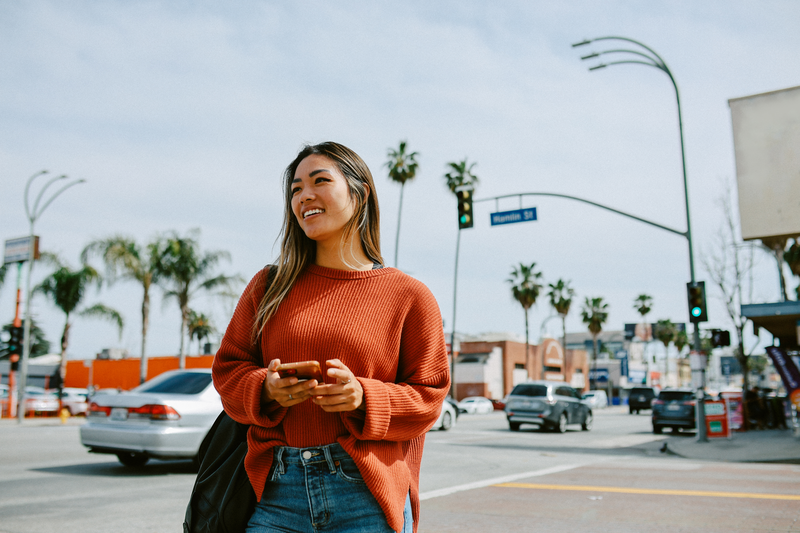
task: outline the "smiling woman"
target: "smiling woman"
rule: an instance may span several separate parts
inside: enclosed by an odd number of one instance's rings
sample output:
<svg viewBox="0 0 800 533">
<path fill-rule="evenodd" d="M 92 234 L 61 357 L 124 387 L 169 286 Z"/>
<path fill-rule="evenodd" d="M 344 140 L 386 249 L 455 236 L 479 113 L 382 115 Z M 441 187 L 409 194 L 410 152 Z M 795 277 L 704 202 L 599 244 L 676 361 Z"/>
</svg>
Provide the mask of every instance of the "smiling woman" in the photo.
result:
<svg viewBox="0 0 800 533">
<path fill-rule="evenodd" d="M 259 501 L 248 525 L 247 532 L 327 530 L 332 532 L 371 531 L 415 531 L 419 513 L 419 473 L 425 433 L 435 424 L 449 386 L 450 377 L 438 305 L 426 286 L 396 269 L 384 267 L 380 252 L 379 211 L 372 174 L 358 154 L 339 144 L 330 142 L 304 148 L 284 172 L 285 206 L 281 252 L 278 261 L 255 276 L 243 294 L 214 360 L 213 377 L 226 411 L 235 421 L 249 425 L 245 469 Z M 323 378 L 302 380 L 278 373 L 280 363 L 316 363 L 325 370 Z"/>
</svg>

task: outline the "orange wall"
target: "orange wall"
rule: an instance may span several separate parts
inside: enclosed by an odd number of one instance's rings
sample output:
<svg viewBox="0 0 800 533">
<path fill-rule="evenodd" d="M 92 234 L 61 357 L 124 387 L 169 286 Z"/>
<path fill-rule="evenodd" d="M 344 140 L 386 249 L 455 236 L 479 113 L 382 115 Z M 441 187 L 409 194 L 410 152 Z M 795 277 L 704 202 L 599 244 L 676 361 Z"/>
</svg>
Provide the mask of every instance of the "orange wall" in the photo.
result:
<svg viewBox="0 0 800 533">
<path fill-rule="evenodd" d="M 83 388 L 93 385 L 97 388 L 120 388 L 124 390 L 129 390 L 139 385 L 140 358 L 130 358 L 119 360 L 91 360 L 91 369 L 84 365 L 89 361 L 68 361 L 64 386 Z M 166 371 L 178 369 L 179 365 L 179 357 L 174 355 L 169 357 L 153 357 L 147 359 L 147 380 L 151 379 Z M 186 357 L 186 368 L 210 368 L 213 361 L 213 355 Z"/>
</svg>

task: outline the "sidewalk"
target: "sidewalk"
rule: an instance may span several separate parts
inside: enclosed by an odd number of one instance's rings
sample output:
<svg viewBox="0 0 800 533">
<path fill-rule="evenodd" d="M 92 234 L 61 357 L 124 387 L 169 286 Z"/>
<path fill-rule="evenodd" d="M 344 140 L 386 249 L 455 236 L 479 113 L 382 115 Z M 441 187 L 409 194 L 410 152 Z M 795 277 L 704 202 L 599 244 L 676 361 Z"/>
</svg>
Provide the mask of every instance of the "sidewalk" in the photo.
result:
<svg viewBox="0 0 800 533">
<path fill-rule="evenodd" d="M 46 426 L 59 426 L 63 424 L 59 417 L 54 416 L 52 417 L 26 417 L 21 424 L 23 427 Z M 82 416 L 70 416 L 63 425 L 81 425 L 86 422 L 86 417 Z M 2 418 L 0 421 L 0 427 L 11 426 L 20 426 L 17 418 Z"/>
<path fill-rule="evenodd" d="M 701 443 L 693 436 L 674 436 L 666 439 L 667 452 L 686 458 L 710 461 L 739 462 L 768 462 L 800 464 L 800 438 L 794 437 L 792 430 L 776 430 L 756 430 L 745 432 L 734 432 L 731 439 L 719 438 L 711 438 L 708 443 Z"/>
</svg>

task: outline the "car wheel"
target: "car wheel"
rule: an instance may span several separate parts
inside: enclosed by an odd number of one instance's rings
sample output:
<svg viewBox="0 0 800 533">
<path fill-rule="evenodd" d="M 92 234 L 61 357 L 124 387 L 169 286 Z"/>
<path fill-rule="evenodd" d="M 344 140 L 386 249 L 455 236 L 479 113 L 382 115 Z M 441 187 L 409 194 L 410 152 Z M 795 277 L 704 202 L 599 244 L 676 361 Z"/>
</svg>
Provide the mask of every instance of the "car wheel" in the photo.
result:
<svg viewBox="0 0 800 533">
<path fill-rule="evenodd" d="M 559 418 L 558 424 L 556 427 L 556 431 L 559 433 L 563 433 L 566 431 L 567 427 L 567 416 L 565 413 L 561 413 L 560 417 Z"/>
<path fill-rule="evenodd" d="M 511 431 L 519 431 L 520 427 L 520 423 L 514 422 L 509 422 L 509 427 Z"/>
<path fill-rule="evenodd" d="M 452 426 L 452 416 L 450 412 L 449 411 L 444 413 L 442 419 L 441 430 L 449 430 Z"/>
<path fill-rule="evenodd" d="M 118 453 L 117 456 L 120 462 L 124 465 L 130 467 L 136 467 L 145 465 L 149 461 L 149 457 L 145 454 L 130 452 L 125 452 L 121 453 Z"/>
<path fill-rule="evenodd" d="M 585 417 L 581 427 L 583 431 L 588 431 L 592 429 L 593 423 L 593 414 L 590 412 L 588 412 Z"/>
<path fill-rule="evenodd" d="M 663 430 L 664 429 L 660 426 L 654 425 L 653 428 L 653 433 L 656 434 L 662 434 Z"/>
<path fill-rule="evenodd" d="M 633 415 L 635 410 L 633 409 L 635 408 L 630 407 L 629 410 L 629 414 Z"/>
</svg>

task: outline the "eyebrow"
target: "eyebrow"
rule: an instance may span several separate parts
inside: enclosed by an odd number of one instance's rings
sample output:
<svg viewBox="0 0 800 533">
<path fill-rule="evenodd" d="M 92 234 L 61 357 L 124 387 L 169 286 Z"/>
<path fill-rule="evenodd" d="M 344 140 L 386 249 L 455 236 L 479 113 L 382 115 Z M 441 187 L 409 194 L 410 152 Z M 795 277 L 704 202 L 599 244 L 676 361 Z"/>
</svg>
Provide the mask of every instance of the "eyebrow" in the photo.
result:
<svg viewBox="0 0 800 533">
<path fill-rule="evenodd" d="M 311 172 L 310 171 L 309 177 L 312 177 L 322 172 L 326 172 L 329 173 L 331 172 L 327 169 L 318 169 Z M 293 184 L 296 183 L 301 182 L 301 178 L 294 178 L 292 182 Z"/>
</svg>

